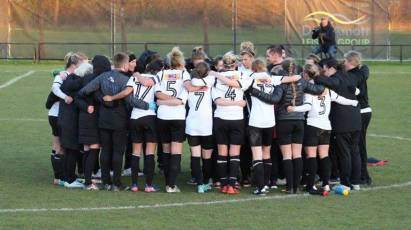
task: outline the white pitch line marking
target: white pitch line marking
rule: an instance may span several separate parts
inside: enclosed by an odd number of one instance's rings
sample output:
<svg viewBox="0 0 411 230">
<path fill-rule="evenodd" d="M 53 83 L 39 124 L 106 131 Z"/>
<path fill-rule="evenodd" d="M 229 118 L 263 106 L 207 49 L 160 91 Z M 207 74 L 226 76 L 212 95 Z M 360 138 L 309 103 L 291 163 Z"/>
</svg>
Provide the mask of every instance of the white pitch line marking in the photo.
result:
<svg viewBox="0 0 411 230">
<path fill-rule="evenodd" d="M 18 76 L 12 79 L 1 85 L 0 84 L 0 89 L 7 87 L 22 79 L 31 75 L 36 71 L 31 70 L 31 71 L 28 72 L 24 74 Z"/>
<path fill-rule="evenodd" d="M 48 121 L 47 119 L 35 118 L 13 118 L 15 119 L 7 118 L 0 118 L 0 121 L 21 121 L 25 122 L 23 121 L 34 122 L 44 122 Z"/>
<path fill-rule="evenodd" d="M 252 201 L 269 200 L 280 200 L 296 198 L 308 197 L 311 195 L 305 194 L 297 194 L 295 195 L 278 195 L 262 197 L 257 197 L 238 199 L 231 199 L 211 201 L 197 202 L 184 202 L 178 203 L 158 204 L 148 205 L 126 206 L 100 207 L 96 207 L 90 208 L 86 207 L 82 208 L 36 208 L 4 209 L 0 209 L 0 213 L 19 213 L 42 212 L 61 212 L 84 211 L 104 211 L 121 210 L 144 209 L 166 208 L 175 207 L 195 206 L 219 204 L 240 203 Z M 364 188 L 361 191 L 365 192 L 369 191 L 384 190 L 396 188 L 401 188 L 411 186 L 411 181 L 408 182 L 376 187 Z"/>
<path fill-rule="evenodd" d="M 372 134 L 367 134 L 367 136 L 382 138 L 396 139 L 399 140 L 411 141 L 411 138 L 403 137 L 399 136 L 395 136 L 385 135 L 376 134 L 370 133 Z"/>
</svg>

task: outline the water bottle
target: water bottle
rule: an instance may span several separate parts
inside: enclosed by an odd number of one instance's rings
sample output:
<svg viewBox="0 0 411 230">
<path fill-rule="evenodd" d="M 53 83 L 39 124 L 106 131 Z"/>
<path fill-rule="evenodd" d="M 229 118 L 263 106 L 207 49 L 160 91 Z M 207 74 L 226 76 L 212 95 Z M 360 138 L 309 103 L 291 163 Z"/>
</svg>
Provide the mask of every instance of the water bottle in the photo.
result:
<svg viewBox="0 0 411 230">
<path fill-rule="evenodd" d="M 348 196 L 350 192 L 350 189 L 347 187 L 343 185 L 338 185 L 334 187 L 334 190 L 335 194 L 343 195 L 344 196 Z"/>
</svg>

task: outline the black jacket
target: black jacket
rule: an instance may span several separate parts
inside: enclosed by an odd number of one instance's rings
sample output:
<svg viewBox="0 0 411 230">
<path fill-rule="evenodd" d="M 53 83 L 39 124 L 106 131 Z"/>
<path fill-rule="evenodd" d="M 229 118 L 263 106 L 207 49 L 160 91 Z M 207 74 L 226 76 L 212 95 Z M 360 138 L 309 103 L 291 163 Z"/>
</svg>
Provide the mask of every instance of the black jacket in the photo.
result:
<svg viewBox="0 0 411 230">
<path fill-rule="evenodd" d="M 313 39 L 317 39 L 318 38 L 320 46 L 324 49 L 328 49 L 330 46 L 335 45 L 336 45 L 336 41 L 335 32 L 333 26 L 329 24 L 328 26 L 324 27 L 321 26 L 313 30 L 312 37 Z M 321 39 L 320 34 L 323 34 L 323 36 Z"/>
<path fill-rule="evenodd" d="M 264 92 L 254 88 L 250 90 L 251 95 L 256 97 L 262 101 L 271 104 L 277 104 L 276 120 L 304 120 L 305 118 L 303 112 L 287 112 L 287 107 L 292 104 L 293 97 L 292 84 L 288 83 L 289 84 L 282 84 L 275 88 L 274 92 L 271 94 L 264 93 Z M 316 95 L 320 94 L 324 91 L 324 87 L 320 85 L 314 85 L 303 79 L 301 79 L 295 83 L 296 91 L 295 106 L 303 105 L 304 99 L 304 93 L 314 94 Z"/>
<path fill-rule="evenodd" d="M 89 83 L 84 87 L 80 90 L 79 95 L 83 97 L 91 94 L 99 90 L 103 96 L 105 95 L 109 95 L 113 96 L 120 92 L 125 88 L 129 78 L 123 74 L 116 70 L 111 70 L 100 75 Z M 118 100 L 111 103 L 103 103 L 103 106 L 100 106 L 99 111 L 99 123 L 98 121 L 99 128 L 115 130 L 124 130 L 127 128 L 128 114 L 125 100 Z M 145 102 L 141 100 L 136 100 L 133 96 L 129 96 L 125 99 L 129 100 L 132 105 L 136 107 L 144 109 L 148 109 L 149 105 Z"/>
<path fill-rule="evenodd" d="M 357 131 L 361 130 L 361 118 L 359 106 L 355 107 L 346 105 L 341 105 L 333 102 L 331 108 L 330 118 L 333 131 L 337 133 L 350 132 Z M 348 99 L 356 100 L 355 92 L 355 88 L 358 87 L 359 82 L 357 77 L 353 73 L 341 71 L 336 72 L 333 76 L 327 77 L 322 76 L 315 79 L 315 83 L 321 84 L 333 90 L 338 94 Z"/>
<path fill-rule="evenodd" d="M 79 118 L 79 142 L 83 144 L 92 144 L 99 143 L 98 122 L 98 116 L 100 104 L 102 103 L 102 96 L 99 90 L 90 95 L 83 97 L 78 96 Z M 92 61 L 93 69 L 93 73 L 88 75 L 84 76 L 82 80 L 82 88 L 98 76 L 103 73 L 111 70 L 110 61 L 104 56 L 100 55 L 96 55 Z M 94 112 L 91 114 L 87 112 L 88 106 L 94 106 Z"/>
<path fill-rule="evenodd" d="M 357 97 L 361 109 L 367 108 L 370 107 L 368 99 L 368 92 L 367 81 L 369 77 L 369 70 L 368 66 L 364 65 L 363 65 L 359 68 L 354 69 L 354 74 L 357 75 L 360 80 L 358 87 L 359 91 L 360 89 L 360 93 Z"/>
<path fill-rule="evenodd" d="M 70 74 L 61 86 L 61 90 L 67 95 L 73 98 L 73 102 L 70 104 L 66 104 L 64 100 L 60 99 L 60 105 L 59 110 L 58 123 L 61 129 L 60 140 L 63 148 L 78 150 L 80 147 L 78 140 L 78 102 L 77 93 L 81 86 L 81 78 L 74 74 Z"/>
</svg>

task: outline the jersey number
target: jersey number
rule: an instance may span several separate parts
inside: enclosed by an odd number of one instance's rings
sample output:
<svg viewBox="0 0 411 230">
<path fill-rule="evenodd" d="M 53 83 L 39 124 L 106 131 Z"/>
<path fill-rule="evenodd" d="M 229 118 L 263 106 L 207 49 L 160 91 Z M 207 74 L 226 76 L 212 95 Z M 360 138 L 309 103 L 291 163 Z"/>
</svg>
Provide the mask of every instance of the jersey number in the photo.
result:
<svg viewBox="0 0 411 230">
<path fill-rule="evenodd" d="M 225 98 L 229 98 L 234 101 L 236 97 L 235 89 L 233 87 L 229 87 L 225 95 Z"/>
<path fill-rule="evenodd" d="M 141 84 L 137 84 L 136 94 L 134 95 L 138 96 L 136 97 L 142 100 L 145 98 L 152 87 L 151 86 L 146 88 L 142 95 L 140 96 L 142 97 L 139 97 L 141 88 L 142 86 Z"/>
<path fill-rule="evenodd" d="M 324 100 L 325 102 L 325 96 L 319 96 L 318 99 L 321 100 L 320 105 L 320 106 L 322 109 L 323 110 L 319 112 L 319 115 L 321 115 L 325 114 L 326 110 L 326 106 Z"/>
<path fill-rule="evenodd" d="M 175 97 L 177 96 L 177 90 L 171 86 L 173 85 L 177 82 L 175 81 L 167 81 L 166 90 L 172 92 L 172 95 L 170 96 Z"/>
<path fill-rule="evenodd" d="M 264 91 L 265 87 L 264 89 L 264 84 L 257 84 L 257 88 L 258 86 L 262 92 L 266 92 Z"/>
<path fill-rule="evenodd" d="M 196 96 L 200 96 L 199 97 L 196 104 L 195 110 L 196 112 L 199 108 L 199 106 L 200 106 L 205 94 L 205 92 L 194 92 L 195 97 Z"/>
</svg>

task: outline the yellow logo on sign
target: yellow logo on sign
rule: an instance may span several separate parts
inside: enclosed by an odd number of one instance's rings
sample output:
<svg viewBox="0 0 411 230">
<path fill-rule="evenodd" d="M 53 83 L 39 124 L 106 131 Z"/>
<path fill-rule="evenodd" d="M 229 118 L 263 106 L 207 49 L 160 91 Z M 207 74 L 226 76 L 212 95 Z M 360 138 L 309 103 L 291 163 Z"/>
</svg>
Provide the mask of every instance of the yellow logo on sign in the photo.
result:
<svg viewBox="0 0 411 230">
<path fill-rule="evenodd" d="M 318 24 L 319 24 L 321 20 L 317 18 L 314 17 L 317 16 L 326 16 L 330 18 L 335 22 L 339 24 L 345 25 L 360 24 L 361 24 L 367 21 L 367 16 L 365 15 L 362 16 L 357 19 L 353 20 L 348 19 L 348 18 L 343 15 L 335 15 L 328 12 L 322 11 L 317 11 L 312 13 L 311 13 L 306 16 L 305 15 L 304 21 L 314 21 Z"/>
</svg>

